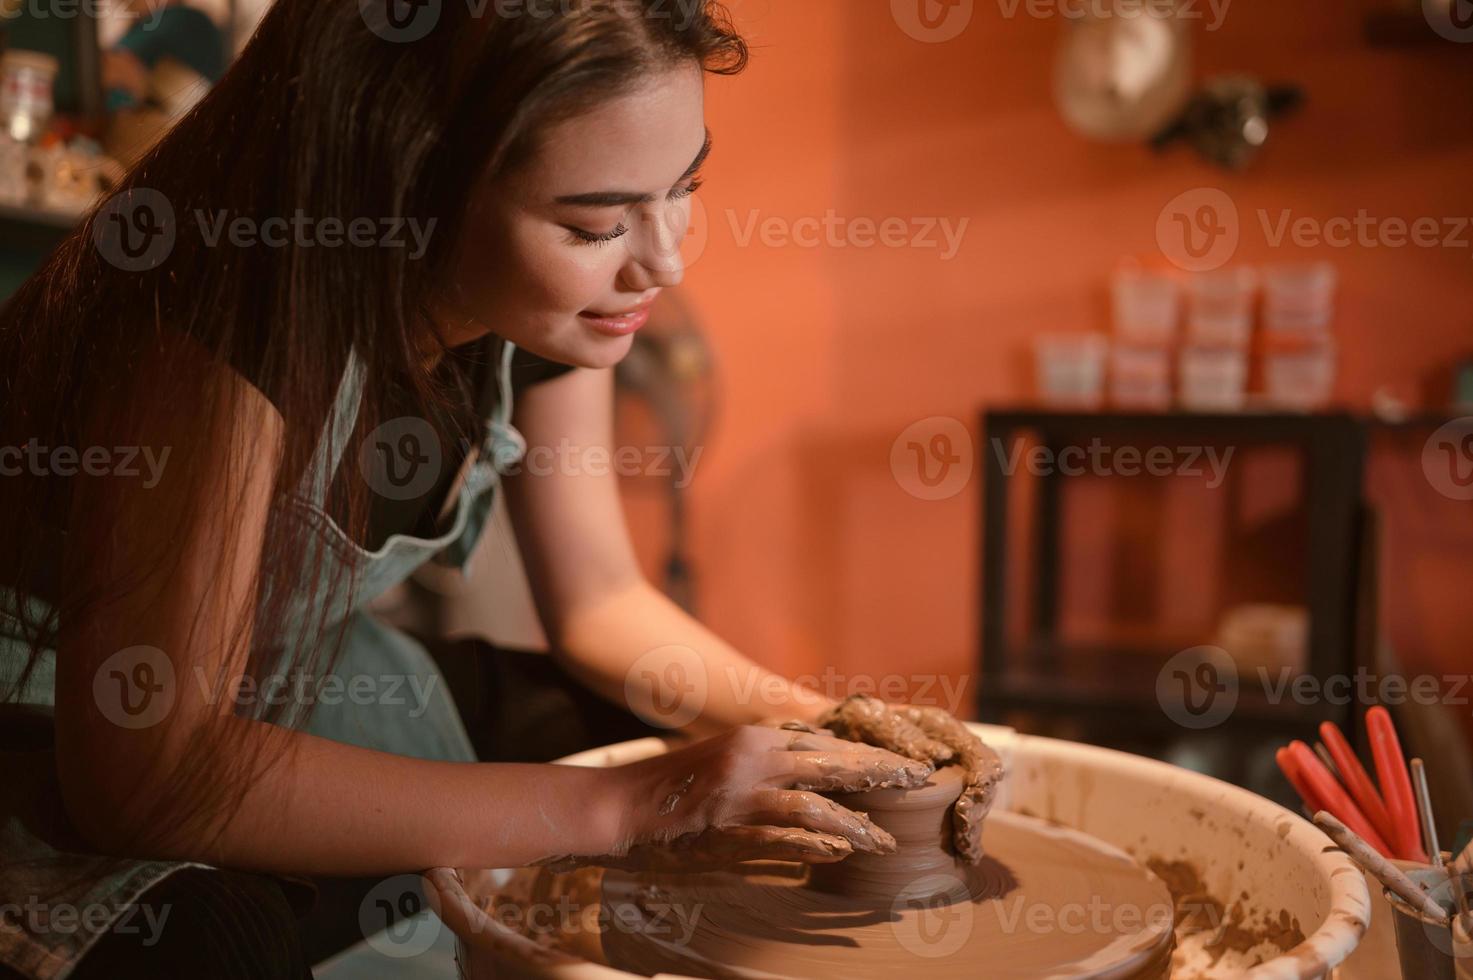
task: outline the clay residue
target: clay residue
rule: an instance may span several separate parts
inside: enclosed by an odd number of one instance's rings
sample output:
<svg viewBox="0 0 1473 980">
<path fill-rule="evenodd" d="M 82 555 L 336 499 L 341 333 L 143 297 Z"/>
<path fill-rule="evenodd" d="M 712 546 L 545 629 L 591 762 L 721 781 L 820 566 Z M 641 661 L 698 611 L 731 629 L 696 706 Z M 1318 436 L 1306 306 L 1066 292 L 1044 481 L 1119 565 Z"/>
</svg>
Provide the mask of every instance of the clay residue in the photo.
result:
<svg viewBox="0 0 1473 980">
<path fill-rule="evenodd" d="M 678 788 L 668 795 L 658 810 L 660 816 L 668 815 L 674 810 L 682 796 L 693 785 L 695 774 L 688 775 Z"/>
<path fill-rule="evenodd" d="M 1175 904 L 1178 939 L 1206 932 L 1214 933 L 1202 947 L 1215 966 L 1228 951 L 1252 957 L 1254 966 L 1264 961 L 1262 955 L 1251 952 L 1262 944 L 1270 944 L 1285 953 L 1304 942 L 1305 936 L 1296 920 L 1283 908 L 1276 913 L 1254 913 L 1246 904 L 1249 895 L 1243 891 L 1230 909 L 1208 890 L 1197 867 L 1187 861 L 1158 858 L 1147 859 L 1146 865 L 1165 882 Z"/>
</svg>

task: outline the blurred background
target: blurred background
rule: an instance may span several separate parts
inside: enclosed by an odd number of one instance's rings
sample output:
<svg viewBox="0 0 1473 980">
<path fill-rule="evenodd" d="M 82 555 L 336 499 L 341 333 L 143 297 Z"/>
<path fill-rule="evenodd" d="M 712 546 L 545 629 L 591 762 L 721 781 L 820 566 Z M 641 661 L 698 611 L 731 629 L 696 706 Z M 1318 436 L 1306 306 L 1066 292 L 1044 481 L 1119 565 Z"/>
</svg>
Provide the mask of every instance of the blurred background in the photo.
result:
<svg viewBox="0 0 1473 980">
<path fill-rule="evenodd" d="M 1272 749 L 1330 719 L 1356 734 L 1367 703 L 1390 702 L 1414 746 L 1447 773 L 1472 772 L 1473 450 L 1473 11 L 1464 0 L 1353 0 L 1329 6 L 1278 1 L 730 0 L 731 14 L 754 48 L 747 74 L 710 82 L 708 116 L 716 147 L 684 246 L 689 272 L 621 372 L 621 444 L 682 450 L 686 461 L 628 476 L 629 514 L 650 575 L 750 657 L 840 695 L 869 687 L 973 717 L 1158 755 L 1290 800 Z M 0 286 L 8 294 L 126 164 L 215 80 L 262 12 L 260 3 L 117 5 L 101 18 L 56 16 L 57 6 L 6 0 L 0 175 Z M 491 545 L 476 585 L 421 578 L 436 627 L 531 646 L 538 636 L 504 536 Z M 1450 813 L 1473 813 L 1469 790 L 1452 777 L 1436 789 Z M 1329 678 L 1366 679 L 1342 698 Z"/>
</svg>

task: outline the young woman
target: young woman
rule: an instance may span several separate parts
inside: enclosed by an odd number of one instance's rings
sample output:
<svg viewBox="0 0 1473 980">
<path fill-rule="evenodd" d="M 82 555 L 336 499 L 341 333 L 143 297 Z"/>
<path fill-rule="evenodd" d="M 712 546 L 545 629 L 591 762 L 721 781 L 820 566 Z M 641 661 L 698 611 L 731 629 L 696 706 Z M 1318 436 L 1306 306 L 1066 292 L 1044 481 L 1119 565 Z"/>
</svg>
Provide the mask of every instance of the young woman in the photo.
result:
<svg viewBox="0 0 1473 980">
<path fill-rule="evenodd" d="M 0 905 L 23 910 L 0 935 L 0 961 L 18 976 L 307 976 L 277 876 L 386 875 L 438 866 L 509 867 L 559 860 L 692 865 L 761 857 L 823 862 L 894 843 L 814 790 L 923 782 L 933 764 L 959 757 L 975 778 L 957 813 L 958 849 L 973 858 L 996 763 L 945 713 L 858 700 L 835 706 L 765 672 L 686 616 L 641 578 L 624 528 L 614 479 L 578 467 L 536 476 L 516 465 L 526 445 L 610 448 L 613 371 L 661 290 L 682 280 L 678 245 L 711 143 L 703 118 L 703 73 L 739 71 L 747 52 L 721 12 L 701 2 L 598 0 L 488 4 L 278 0 L 236 65 L 19 292 L 0 318 L 3 387 L 0 521 L 7 746 L 7 788 L 0 827 Z M 658 650 L 694 651 L 701 682 L 687 728 L 715 736 L 649 761 L 607 770 L 480 763 L 424 649 L 365 612 L 365 604 L 431 559 L 463 565 L 502 486 L 555 658 L 574 677 L 613 700 L 669 704 L 691 695 L 691 674 L 663 669 Z M 125 915 L 130 906 L 172 911 L 155 932 Z M 830 732 L 757 726 L 773 715 L 832 726 Z"/>
</svg>

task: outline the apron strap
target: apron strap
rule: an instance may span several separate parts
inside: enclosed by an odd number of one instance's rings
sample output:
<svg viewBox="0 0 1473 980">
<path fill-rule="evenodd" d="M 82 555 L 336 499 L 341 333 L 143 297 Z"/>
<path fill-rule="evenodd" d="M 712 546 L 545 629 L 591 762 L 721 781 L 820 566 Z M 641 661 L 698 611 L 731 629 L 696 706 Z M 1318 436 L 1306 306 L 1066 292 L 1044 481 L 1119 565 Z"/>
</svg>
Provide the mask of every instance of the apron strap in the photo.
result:
<svg viewBox="0 0 1473 980">
<path fill-rule="evenodd" d="M 341 458 L 351 437 L 362 400 L 366 369 L 355 348 L 350 348 L 347 362 L 335 396 L 333 405 L 315 451 L 309 470 L 304 475 L 298 494 L 320 509 L 325 504 L 329 488 L 341 463 Z"/>
<path fill-rule="evenodd" d="M 497 366 L 495 387 L 489 384 L 482 389 L 481 410 L 487 426 L 487 438 L 483 448 L 485 456 L 497 473 L 504 475 L 512 471 L 523 459 L 527 451 L 526 440 L 511 423 L 514 397 L 511 374 L 517 347 L 510 340 L 502 340 Z M 492 405 L 493 391 L 496 396 Z"/>
<path fill-rule="evenodd" d="M 367 368 L 355 348 L 349 350 L 348 361 L 339 383 L 332 408 L 298 495 L 320 508 L 325 504 L 329 488 L 338 470 L 355 426 L 362 399 Z M 514 397 L 511 376 L 513 361 L 517 348 L 511 341 L 502 340 L 497 363 L 496 383 L 483 386 L 480 402 L 481 414 L 487 425 L 487 437 L 483 446 L 485 457 L 499 475 L 510 472 L 522 461 L 527 449 L 525 439 L 511 424 Z"/>
</svg>

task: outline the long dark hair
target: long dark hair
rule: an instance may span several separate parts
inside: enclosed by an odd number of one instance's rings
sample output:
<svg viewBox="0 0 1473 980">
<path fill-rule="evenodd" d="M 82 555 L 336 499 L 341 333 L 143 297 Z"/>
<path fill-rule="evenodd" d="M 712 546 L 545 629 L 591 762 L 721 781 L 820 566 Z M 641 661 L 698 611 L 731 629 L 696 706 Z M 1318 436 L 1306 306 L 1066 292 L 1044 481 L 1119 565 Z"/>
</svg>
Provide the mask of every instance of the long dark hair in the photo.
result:
<svg viewBox="0 0 1473 980">
<path fill-rule="evenodd" d="M 131 590 L 182 588 L 179 547 L 201 526 L 238 528 L 236 501 L 207 495 L 215 463 L 187 433 L 236 432 L 231 474 L 242 479 L 269 452 L 276 463 L 271 513 L 287 509 L 331 408 L 348 350 L 356 350 L 368 372 L 357 432 L 370 432 L 383 418 L 382 390 L 391 377 L 407 388 L 423 419 L 453 416 L 449 387 L 427 367 L 426 352 L 440 343 L 429 313 L 455 262 L 465 205 L 479 181 L 494 180 L 531 157 L 541 127 L 633 87 L 653 70 L 688 61 L 725 75 L 742 69 L 747 51 L 720 5 L 706 0 L 433 0 L 277 0 L 236 63 L 203 101 L 130 171 L 112 199 L 90 214 L 0 312 L 0 446 L 86 446 L 101 437 L 149 446 L 149 433 L 169 433 L 170 484 L 189 488 L 148 543 L 131 542 L 120 563 L 109 493 L 75 494 L 80 476 L 28 473 L 0 478 L 0 564 L 18 594 L 48 601 L 13 611 L 31 649 L 28 676 L 45 649 L 99 663 L 132 640 L 88 633 L 100 612 Z M 225 828 L 232 801 L 280 752 L 220 754 L 230 725 L 210 725 L 177 752 L 159 752 L 161 797 L 128 816 L 162 843 L 186 827 Z M 210 597 L 202 595 L 191 650 L 231 644 L 215 691 L 227 691 L 233 677 L 281 669 L 268 638 L 296 590 L 319 587 L 323 559 L 296 522 L 272 519 L 265 531 L 250 615 L 236 638 L 200 635 Z M 242 247 L 204 235 L 194 214 L 233 218 L 402 219 L 435 229 L 425 252 L 379 247 Z M 200 367 L 248 364 L 284 419 L 284 435 L 274 447 L 220 417 L 232 405 L 217 372 Z M 356 540 L 367 526 L 371 487 L 355 479 L 337 481 L 327 511 Z M 312 637 L 293 637 L 288 663 L 314 677 L 329 669 L 340 645 L 330 623 L 317 623 Z M 118 254 L 115 227 L 146 220 L 171 246 Z M 300 725 L 312 705 L 287 702 L 272 708 L 268 721 Z M 207 768 L 230 757 L 229 779 Z M 222 552 L 216 567 L 222 575 L 236 556 Z M 27 679 L 22 675 L 0 697 L 13 698 Z"/>
</svg>

